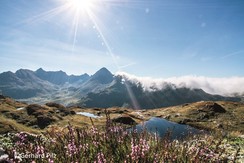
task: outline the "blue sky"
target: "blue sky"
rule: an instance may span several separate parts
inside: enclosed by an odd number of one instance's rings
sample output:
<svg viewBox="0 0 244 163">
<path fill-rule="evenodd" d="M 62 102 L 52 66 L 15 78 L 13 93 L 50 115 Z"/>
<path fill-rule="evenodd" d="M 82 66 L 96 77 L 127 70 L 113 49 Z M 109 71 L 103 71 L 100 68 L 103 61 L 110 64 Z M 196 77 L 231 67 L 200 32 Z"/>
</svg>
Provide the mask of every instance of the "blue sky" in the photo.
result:
<svg viewBox="0 0 244 163">
<path fill-rule="evenodd" d="M 86 72 L 92 74 L 102 67 L 106 67 L 112 72 L 122 71 L 140 76 L 161 77 L 165 78 L 192 75 L 212 77 L 221 77 L 244 76 L 244 2 L 243 0 L 92 0 L 86 8 L 71 6 L 71 0 L 0 0 L 0 71 L 16 71 L 17 69 L 24 68 L 35 70 L 41 67 L 46 70 L 62 70 L 70 74 L 81 74 Z"/>
</svg>

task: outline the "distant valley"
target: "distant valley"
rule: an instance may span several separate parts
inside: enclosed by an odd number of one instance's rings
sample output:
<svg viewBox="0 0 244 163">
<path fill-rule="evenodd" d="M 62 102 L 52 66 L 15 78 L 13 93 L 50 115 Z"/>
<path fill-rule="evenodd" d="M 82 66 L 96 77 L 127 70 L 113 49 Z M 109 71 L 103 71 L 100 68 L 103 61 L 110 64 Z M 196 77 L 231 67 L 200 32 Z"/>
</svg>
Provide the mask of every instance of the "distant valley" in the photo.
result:
<svg viewBox="0 0 244 163">
<path fill-rule="evenodd" d="M 234 101 L 238 102 L 242 100 L 238 97 L 226 97 L 218 95 L 213 95 L 205 92 L 201 89 L 192 89 L 185 87 L 177 87 L 171 83 L 163 83 L 164 87 L 160 89 L 153 86 L 150 90 L 144 89 L 140 82 L 131 81 L 130 79 L 122 75 L 113 75 L 110 71 L 105 68 L 102 68 L 92 75 L 85 74 L 79 75 L 68 75 L 62 71 L 46 71 L 41 68 L 35 71 L 24 69 L 20 69 L 14 73 L 9 71 L 0 74 L 0 93 L 6 96 L 9 96 L 15 99 L 29 103 L 34 103 L 43 104 L 51 101 L 54 102 L 60 103 L 66 106 L 76 105 L 82 107 L 98 107 L 102 108 L 115 107 L 113 106 L 140 109 L 148 109 L 164 107 L 178 105 L 186 103 L 201 101 Z"/>
</svg>

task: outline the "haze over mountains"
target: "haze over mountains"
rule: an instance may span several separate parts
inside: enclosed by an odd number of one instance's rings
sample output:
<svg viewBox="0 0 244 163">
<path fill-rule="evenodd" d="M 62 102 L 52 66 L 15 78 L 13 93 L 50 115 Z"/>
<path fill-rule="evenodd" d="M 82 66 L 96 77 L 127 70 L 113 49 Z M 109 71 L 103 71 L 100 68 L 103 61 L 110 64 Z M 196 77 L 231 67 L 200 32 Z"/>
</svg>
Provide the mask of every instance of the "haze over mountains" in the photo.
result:
<svg viewBox="0 0 244 163">
<path fill-rule="evenodd" d="M 68 75 L 62 71 L 46 71 L 41 68 L 39 70 L 33 71 L 25 69 L 20 69 L 14 73 L 9 71 L 0 74 L 0 90 L 2 94 L 27 102 L 44 103 L 51 101 L 53 101 L 67 105 L 77 105 L 87 107 L 111 107 L 115 106 L 122 107 L 143 108 L 147 109 L 152 108 L 157 108 L 167 106 L 171 106 L 186 103 L 200 101 L 204 100 L 205 101 L 209 100 L 214 101 L 222 100 L 227 101 L 241 101 L 241 99 L 237 97 L 224 97 L 224 96 L 208 94 L 201 89 L 195 89 L 184 86 L 179 87 L 169 82 L 162 82 L 160 87 L 151 84 L 150 89 L 146 89 L 140 81 L 133 80 L 124 74 L 113 75 L 110 71 L 105 68 L 99 70 L 91 76 L 87 74 L 78 75 Z"/>
</svg>

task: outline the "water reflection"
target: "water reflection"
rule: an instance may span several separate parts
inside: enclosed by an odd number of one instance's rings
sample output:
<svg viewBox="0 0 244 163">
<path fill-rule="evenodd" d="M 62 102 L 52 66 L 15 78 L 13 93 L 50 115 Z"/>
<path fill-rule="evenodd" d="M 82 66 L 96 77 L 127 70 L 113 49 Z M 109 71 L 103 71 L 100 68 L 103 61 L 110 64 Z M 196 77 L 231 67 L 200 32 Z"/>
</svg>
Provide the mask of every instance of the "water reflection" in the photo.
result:
<svg viewBox="0 0 244 163">
<path fill-rule="evenodd" d="M 187 125 L 180 124 L 168 121 L 166 119 L 153 117 L 149 120 L 145 122 L 142 124 L 136 125 L 135 127 L 138 131 L 139 132 L 143 131 L 145 129 L 150 132 L 155 133 L 156 133 L 161 137 L 165 136 L 170 130 L 171 133 L 171 138 L 174 139 L 179 139 L 184 138 L 190 134 L 199 134 L 202 132 L 199 130 L 194 128 Z"/>
</svg>

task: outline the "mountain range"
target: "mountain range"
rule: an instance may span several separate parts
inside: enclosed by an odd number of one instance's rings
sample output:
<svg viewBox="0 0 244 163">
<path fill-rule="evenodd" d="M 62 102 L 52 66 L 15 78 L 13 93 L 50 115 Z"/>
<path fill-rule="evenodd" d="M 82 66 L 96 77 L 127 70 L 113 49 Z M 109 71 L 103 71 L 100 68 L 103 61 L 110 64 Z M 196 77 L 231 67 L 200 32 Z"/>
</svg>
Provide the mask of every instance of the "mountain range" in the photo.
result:
<svg viewBox="0 0 244 163">
<path fill-rule="evenodd" d="M 106 108 L 115 106 L 120 107 L 128 107 L 138 109 L 149 109 L 170 106 L 199 101 L 241 101 L 241 99 L 237 97 L 224 97 L 224 96 L 208 94 L 201 89 L 192 89 L 184 87 L 177 87 L 170 83 L 163 83 L 164 87 L 160 89 L 155 87 L 150 90 L 144 89 L 141 83 L 129 80 L 125 75 L 113 75 L 110 71 L 105 68 L 102 68 L 92 75 L 85 74 L 79 75 L 68 75 L 62 71 L 46 71 L 40 68 L 35 71 L 24 69 L 17 70 L 15 73 L 8 71 L 0 74 L 0 93 L 22 101 L 42 104 L 51 101 L 57 102 L 66 105 L 77 105 L 83 107 L 99 107 Z"/>
</svg>

